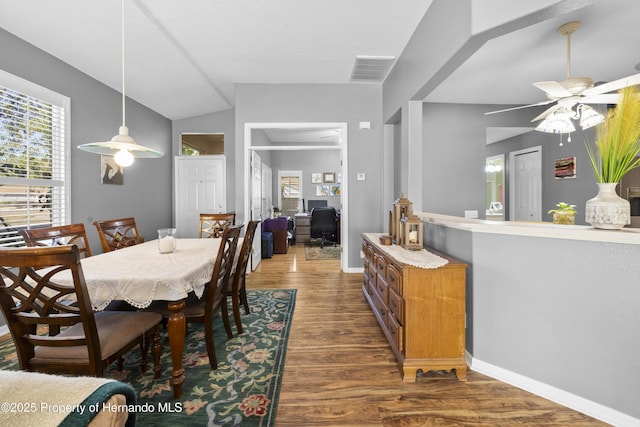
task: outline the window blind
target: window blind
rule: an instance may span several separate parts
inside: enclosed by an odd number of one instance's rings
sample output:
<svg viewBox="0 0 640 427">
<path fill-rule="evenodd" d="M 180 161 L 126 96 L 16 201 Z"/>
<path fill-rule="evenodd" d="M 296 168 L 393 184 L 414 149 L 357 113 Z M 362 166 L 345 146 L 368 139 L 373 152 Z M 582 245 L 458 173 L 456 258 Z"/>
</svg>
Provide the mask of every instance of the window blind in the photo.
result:
<svg viewBox="0 0 640 427">
<path fill-rule="evenodd" d="M 66 141 L 67 137 L 66 120 L 68 102 L 53 103 L 8 86 L 0 85 L 0 247 L 24 246 L 24 243 L 17 231 L 21 229 L 60 225 L 67 223 L 68 205 L 67 170 L 68 172 Z"/>
<path fill-rule="evenodd" d="M 301 196 L 300 193 L 300 177 L 296 176 L 281 176 L 281 198 L 282 202 L 281 211 L 288 215 L 298 212 L 299 202 Z"/>
</svg>

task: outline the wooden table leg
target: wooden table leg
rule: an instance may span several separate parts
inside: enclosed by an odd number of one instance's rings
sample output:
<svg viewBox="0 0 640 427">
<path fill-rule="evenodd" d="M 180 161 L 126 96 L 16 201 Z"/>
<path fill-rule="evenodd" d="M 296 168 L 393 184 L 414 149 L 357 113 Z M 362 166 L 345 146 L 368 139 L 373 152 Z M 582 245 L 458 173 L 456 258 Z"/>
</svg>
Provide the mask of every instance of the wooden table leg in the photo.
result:
<svg viewBox="0 0 640 427">
<path fill-rule="evenodd" d="M 182 393 L 182 386 L 185 380 L 184 371 L 182 364 L 186 331 L 186 322 L 183 310 L 185 306 L 185 301 L 173 301 L 168 303 L 168 308 L 171 313 L 167 326 L 172 362 L 172 371 L 170 383 L 173 388 L 173 395 L 176 399 L 181 397 Z"/>
</svg>

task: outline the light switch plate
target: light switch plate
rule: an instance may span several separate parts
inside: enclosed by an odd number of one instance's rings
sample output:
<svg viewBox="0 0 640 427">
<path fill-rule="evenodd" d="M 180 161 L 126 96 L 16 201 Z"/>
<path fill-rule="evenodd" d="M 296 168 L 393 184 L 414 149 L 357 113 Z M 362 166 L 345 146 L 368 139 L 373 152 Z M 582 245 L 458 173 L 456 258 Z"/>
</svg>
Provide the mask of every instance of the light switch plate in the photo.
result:
<svg viewBox="0 0 640 427">
<path fill-rule="evenodd" d="M 367 178 L 366 177 L 365 173 L 357 173 L 357 180 L 359 181 L 363 181 Z"/>
</svg>

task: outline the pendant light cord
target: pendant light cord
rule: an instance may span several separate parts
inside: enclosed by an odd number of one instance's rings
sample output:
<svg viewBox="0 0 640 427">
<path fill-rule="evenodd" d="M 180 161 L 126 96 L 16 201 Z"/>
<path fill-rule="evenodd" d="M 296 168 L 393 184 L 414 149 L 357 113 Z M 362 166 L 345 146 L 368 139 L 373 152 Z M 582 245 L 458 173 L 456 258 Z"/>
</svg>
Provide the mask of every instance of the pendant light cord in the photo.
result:
<svg viewBox="0 0 640 427">
<path fill-rule="evenodd" d="M 122 126 L 125 127 L 125 101 L 126 97 L 125 92 L 125 2 L 126 1 L 122 0 L 121 5 L 121 35 L 122 73 Z"/>
</svg>

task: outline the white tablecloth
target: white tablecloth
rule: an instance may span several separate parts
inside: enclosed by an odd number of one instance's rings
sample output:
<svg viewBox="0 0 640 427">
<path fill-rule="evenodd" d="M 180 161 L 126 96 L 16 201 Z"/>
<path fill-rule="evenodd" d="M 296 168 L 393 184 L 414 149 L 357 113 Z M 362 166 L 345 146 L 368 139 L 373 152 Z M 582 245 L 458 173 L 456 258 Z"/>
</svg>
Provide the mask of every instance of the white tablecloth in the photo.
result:
<svg viewBox="0 0 640 427">
<path fill-rule="evenodd" d="M 193 291 L 200 298 L 203 294 L 205 285 L 211 278 L 220 243 L 220 238 L 209 238 L 205 239 L 178 239 L 175 253 L 159 254 L 157 239 L 111 252 L 84 258 L 81 262 L 90 297 L 94 310 L 103 310 L 112 300 L 125 300 L 135 307 L 142 308 L 149 306 L 153 300 L 163 300 L 174 301 L 186 298 L 188 293 Z M 56 281 L 65 284 L 57 274 Z"/>
</svg>

